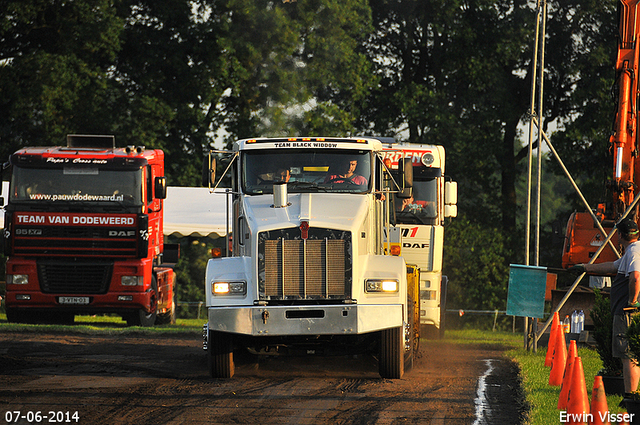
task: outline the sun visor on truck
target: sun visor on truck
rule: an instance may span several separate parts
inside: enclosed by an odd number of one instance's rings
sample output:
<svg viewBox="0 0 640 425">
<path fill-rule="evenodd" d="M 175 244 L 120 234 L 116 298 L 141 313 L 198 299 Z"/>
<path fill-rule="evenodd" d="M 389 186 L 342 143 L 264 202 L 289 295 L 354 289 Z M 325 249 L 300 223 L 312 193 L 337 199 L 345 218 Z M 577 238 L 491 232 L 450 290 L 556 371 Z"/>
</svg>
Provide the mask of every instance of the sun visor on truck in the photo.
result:
<svg viewBox="0 0 640 425">
<path fill-rule="evenodd" d="M 67 148 L 79 148 L 102 149 L 115 149 L 115 136 L 109 135 L 67 135 Z"/>
</svg>

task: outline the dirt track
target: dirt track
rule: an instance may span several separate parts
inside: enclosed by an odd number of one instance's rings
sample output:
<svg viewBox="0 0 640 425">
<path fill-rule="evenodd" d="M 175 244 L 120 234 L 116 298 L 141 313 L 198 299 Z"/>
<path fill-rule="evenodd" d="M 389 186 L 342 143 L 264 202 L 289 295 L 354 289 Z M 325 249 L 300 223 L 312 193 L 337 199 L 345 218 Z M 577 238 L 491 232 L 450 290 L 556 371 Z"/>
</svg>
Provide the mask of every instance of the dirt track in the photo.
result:
<svg viewBox="0 0 640 425">
<path fill-rule="evenodd" d="M 78 412 L 79 424 L 195 424 L 199 423 L 322 424 L 378 424 L 415 423 L 439 425 L 452 424 L 520 424 L 523 416 L 516 366 L 503 358 L 501 347 L 454 345 L 438 342 L 424 343 L 411 371 L 401 380 L 383 380 L 378 377 L 376 360 L 371 357 L 294 358 L 244 359 L 236 366 L 236 377 L 230 380 L 213 380 L 207 376 L 206 358 L 198 335 L 163 336 L 90 336 L 77 334 L 0 333 L 0 424 L 17 410 L 26 417 L 16 423 L 37 423 L 35 413 L 41 411 L 41 424 Z M 478 399 L 478 381 L 488 368 L 492 369 L 485 379 Z"/>
</svg>

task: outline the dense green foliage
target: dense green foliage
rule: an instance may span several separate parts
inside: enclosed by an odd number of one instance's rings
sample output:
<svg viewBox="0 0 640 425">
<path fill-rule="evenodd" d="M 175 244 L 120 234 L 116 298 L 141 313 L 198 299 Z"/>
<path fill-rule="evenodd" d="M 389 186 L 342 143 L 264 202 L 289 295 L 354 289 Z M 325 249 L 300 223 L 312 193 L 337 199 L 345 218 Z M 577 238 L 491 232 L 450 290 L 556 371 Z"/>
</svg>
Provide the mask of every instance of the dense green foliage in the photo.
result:
<svg viewBox="0 0 640 425">
<path fill-rule="evenodd" d="M 445 271 L 452 280 L 450 306 L 504 309 L 509 263 L 523 263 L 523 201 L 526 166 L 523 128 L 529 109 L 537 4 L 521 0 L 296 0 L 92 0 L 10 0 L 3 2 L 0 43 L 0 156 L 3 160 L 20 146 L 63 144 L 66 133 L 116 134 L 117 145 L 143 145 L 165 149 L 169 185 L 198 185 L 202 151 L 240 137 L 290 135 L 385 135 L 409 142 L 443 144 L 447 151 L 447 174 L 459 183 L 459 217 L 448 227 Z M 548 1 L 544 126 L 559 125 L 552 139 L 571 172 L 584 184 L 590 203 L 605 201 L 604 184 L 611 168 L 607 145 L 613 102 L 608 93 L 613 81 L 616 27 L 616 1 Z M 541 265 L 558 266 L 562 239 L 555 237 L 573 208 L 582 209 L 570 191 L 547 171 L 558 171 L 553 158 L 545 165 Z M 182 301 L 201 299 L 201 272 L 211 241 L 185 241 L 179 271 Z"/>
</svg>

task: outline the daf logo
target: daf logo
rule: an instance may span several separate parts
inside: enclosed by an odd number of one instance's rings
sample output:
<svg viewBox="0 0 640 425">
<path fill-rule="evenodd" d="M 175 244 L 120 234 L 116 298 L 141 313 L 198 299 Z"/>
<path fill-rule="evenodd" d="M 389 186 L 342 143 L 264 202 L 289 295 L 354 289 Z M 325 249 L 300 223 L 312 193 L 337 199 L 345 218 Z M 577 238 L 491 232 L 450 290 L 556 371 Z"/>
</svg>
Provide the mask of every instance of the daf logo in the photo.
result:
<svg viewBox="0 0 640 425">
<path fill-rule="evenodd" d="M 427 243 L 417 244 L 419 243 L 403 243 L 403 248 L 415 248 L 422 249 L 429 248 L 429 244 Z"/>
<path fill-rule="evenodd" d="M 42 229 L 23 229 L 17 228 L 15 231 L 16 235 L 27 236 L 38 236 L 42 235 Z"/>
<path fill-rule="evenodd" d="M 134 230 L 130 230 L 126 231 L 122 230 L 118 231 L 119 230 L 110 230 L 109 232 L 109 236 L 112 237 L 130 237 L 135 236 L 135 232 Z"/>
</svg>

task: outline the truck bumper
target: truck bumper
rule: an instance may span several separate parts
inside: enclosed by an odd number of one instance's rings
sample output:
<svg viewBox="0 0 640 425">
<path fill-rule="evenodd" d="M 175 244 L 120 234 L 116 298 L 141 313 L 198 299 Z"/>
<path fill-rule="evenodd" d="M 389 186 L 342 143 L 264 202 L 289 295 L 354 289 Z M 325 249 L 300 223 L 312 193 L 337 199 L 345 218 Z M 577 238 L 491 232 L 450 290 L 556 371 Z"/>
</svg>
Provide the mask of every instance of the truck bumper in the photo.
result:
<svg viewBox="0 0 640 425">
<path fill-rule="evenodd" d="M 231 333 L 255 336 L 332 335 L 364 334 L 388 328 L 399 327 L 403 325 L 403 306 L 394 304 L 372 305 L 359 305 L 308 306 L 245 306 L 223 307 L 208 307 L 208 325 L 210 330 Z"/>
<path fill-rule="evenodd" d="M 151 306 L 151 292 L 126 292 L 110 293 L 102 295 L 56 294 L 44 294 L 38 291 L 7 291 L 5 301 L 5 305 L 10 308 L 48 310 L 53 311 L 68 311 L 81 313 L 85 311 L 93 314 L 103 312 L 115 312 L 125 310 L 134 310 L 143 309 L 149 313 Z"/>
</svg>

